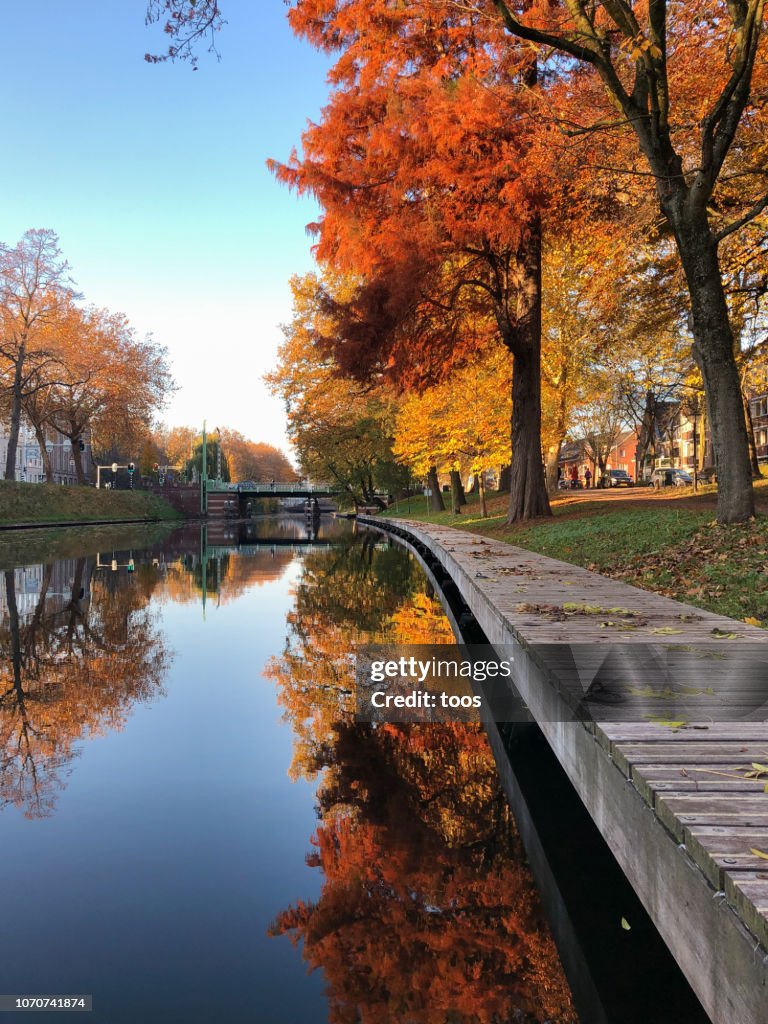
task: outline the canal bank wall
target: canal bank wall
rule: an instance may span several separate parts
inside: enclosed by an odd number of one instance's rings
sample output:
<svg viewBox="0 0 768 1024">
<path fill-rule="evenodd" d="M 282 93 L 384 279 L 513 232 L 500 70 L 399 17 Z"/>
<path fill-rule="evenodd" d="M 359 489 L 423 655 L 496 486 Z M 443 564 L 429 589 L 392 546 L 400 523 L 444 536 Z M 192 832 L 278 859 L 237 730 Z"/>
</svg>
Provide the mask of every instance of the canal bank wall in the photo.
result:
<svg viewBox="0 0 768 1024">
<path fill-rule="evenodd" d="M 605 644 L 649 642 L 674 634 L 675 644 L 696 645 L 721 637 L 730 644 L 768 644 L 767 632 L 606 578 L 584 569 L 449 527 L 359 515 L 358 521 L 394 535 L 440 565 L 491 643 L 513 647 L 520 671 L 515 683 L 566 774 L 710 1018 L 716 1024 L 765 1024 L 768 1012 L 768 863 L 752 851 L 768 851 L 768 801 L 764 780 L 746 778 L 745 766 L 768 759 L 768 724 L 763 721 L 667 723 L 574 721 L 552 674 L 537 655 L 536 644 Z M 632 625 L 620 632 L 607 612 Z M 581 614 L 556 614 L 565 607 L 585 609 Z"/>
</svg>

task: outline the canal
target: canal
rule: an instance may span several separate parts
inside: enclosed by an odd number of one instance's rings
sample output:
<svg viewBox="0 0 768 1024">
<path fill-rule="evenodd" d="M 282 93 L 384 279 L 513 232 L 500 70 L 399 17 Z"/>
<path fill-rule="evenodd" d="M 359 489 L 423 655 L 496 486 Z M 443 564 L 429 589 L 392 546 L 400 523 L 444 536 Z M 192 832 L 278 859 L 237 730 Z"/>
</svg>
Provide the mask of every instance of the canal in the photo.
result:
<svg viewBox="0 0 768 1024">
<path fill-rule="evenodd" d="M 550 845 L 560 850 L 559 891 L 574 890 L 569 929 L 555 925 L 559 952 L 546 918 L 566 912 L 550 892 L 541 897 L 481 725 L 355 725 L 352 651 L 361 642 L 452 643 L 451 628 L 424 570 L 404 548 L 372 531 L 324 518 L 318 530 L 301 519 L 259 520 L 246 524 L 67 531 L 3 542 L 0 588 L 0 843 L 3 861 L 0 995 L 93 995 L 93 1024 L 292 1022 L 455 1024 L 704 1021 L 684 983 L 659 951 L 638 911 L 563 798 L 561 834 L 547 817 Z M 529 776 L 532 807 L 541 788 L 549 810 L 559 784 L 543 751 L 530 739 L 510 746 L 526 752 L 519 773 Z M 595 978 L 574 997 L 563 967 L 585 959 Z M 582 843 L 604 881 L 572 869 Z M 601 936 L 599 949 L 578 938 L 580 900 L 588 934 Z M 643 979 L 649 946 L 654 977 Z"/>
</svg>

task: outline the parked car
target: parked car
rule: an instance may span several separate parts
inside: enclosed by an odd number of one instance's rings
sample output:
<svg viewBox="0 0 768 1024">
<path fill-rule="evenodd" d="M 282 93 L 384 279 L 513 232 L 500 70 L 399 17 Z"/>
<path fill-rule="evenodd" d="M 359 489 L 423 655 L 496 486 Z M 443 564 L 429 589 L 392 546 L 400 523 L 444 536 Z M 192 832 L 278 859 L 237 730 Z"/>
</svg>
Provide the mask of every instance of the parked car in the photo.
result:
<svg viewBox="0 0 768 1024">
<path fill-rule="evenodd" d="M 690 474 L 686 470 L 677 468 L 658 468 L 653 471 L 651 478 L 651 483 L 653 487 L 657 489 L 664 486 L 689 486 L 693 484 L 693 480 Z"/>
<path fill-rule="evenodd" d="M 624 485 L 630 487 L 634 486 L 633 480 L 629 475 L 626 470 L 620 469 L 609 469 L 603 475 L 600 480 L 600 486 L 604 488 L 617 487 Z"/>
</svg>

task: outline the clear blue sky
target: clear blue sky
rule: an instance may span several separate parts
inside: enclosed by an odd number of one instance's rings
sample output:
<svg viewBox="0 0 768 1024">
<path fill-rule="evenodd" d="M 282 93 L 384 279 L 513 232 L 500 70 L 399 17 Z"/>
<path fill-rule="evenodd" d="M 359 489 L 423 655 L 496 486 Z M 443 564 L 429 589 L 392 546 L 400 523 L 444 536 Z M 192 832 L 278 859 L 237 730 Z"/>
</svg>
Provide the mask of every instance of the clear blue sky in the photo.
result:
<svg viewBox="0 0 768 1024">
<path fill-rule="evenodd" d="M 256 439 L 284 446 L 284 410 L 265 390 L 260 376 L 273 365 L 282 323 L 290 318 L 289 276 L 313 268 L 305 225 L 318 215 L 313 202 L 298 199 L 276 183 L 265 167 L 267 157 L 287 158 L 308 118 L 316 118 L 327 95 L 327 60 L 290 34 L 283 0 L 221 0 L 227 24 L 217 38 L 222 61 L 203 53 L 197 73 L 185 64 L 148 65 L 143 53 L 163 50 L 166 43 L 159 26 L 144 27 L 144 0 L 38 0 L 5 6 L 3 21 L 2 79 L 4 143 L 0 169 L 0 240 L 12 244 L 30 226 L 55 229 L 76 281 L 88 301 L 125 313 L 142 335 L 149 332 L 168 348 L 179 390 L 164 416 L 166 422 L 230 426 Z"/>
</svg>

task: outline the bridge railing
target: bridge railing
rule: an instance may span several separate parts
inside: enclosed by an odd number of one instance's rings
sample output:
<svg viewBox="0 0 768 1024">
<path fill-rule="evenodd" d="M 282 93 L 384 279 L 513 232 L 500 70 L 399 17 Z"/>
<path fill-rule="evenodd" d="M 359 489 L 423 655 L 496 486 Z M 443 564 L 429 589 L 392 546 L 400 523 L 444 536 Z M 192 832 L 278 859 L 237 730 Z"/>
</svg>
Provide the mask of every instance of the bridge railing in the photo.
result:
<svg viewBox="0 0 768 1024">
<path fill-rule="evenodd" d="M 255 481 L 246 481 L 238 483 L 231 483 L 208 480 L 208 490 L 239 492 L 258 493 L 269 495 L 278 492 L 282 495 L 288 494 L 305 495 L 317 493 L 337 493 L 340 489 L 337 485 L 314 481 L 310 483 L 293 481 L 288 483 Z"/>
</svg>

